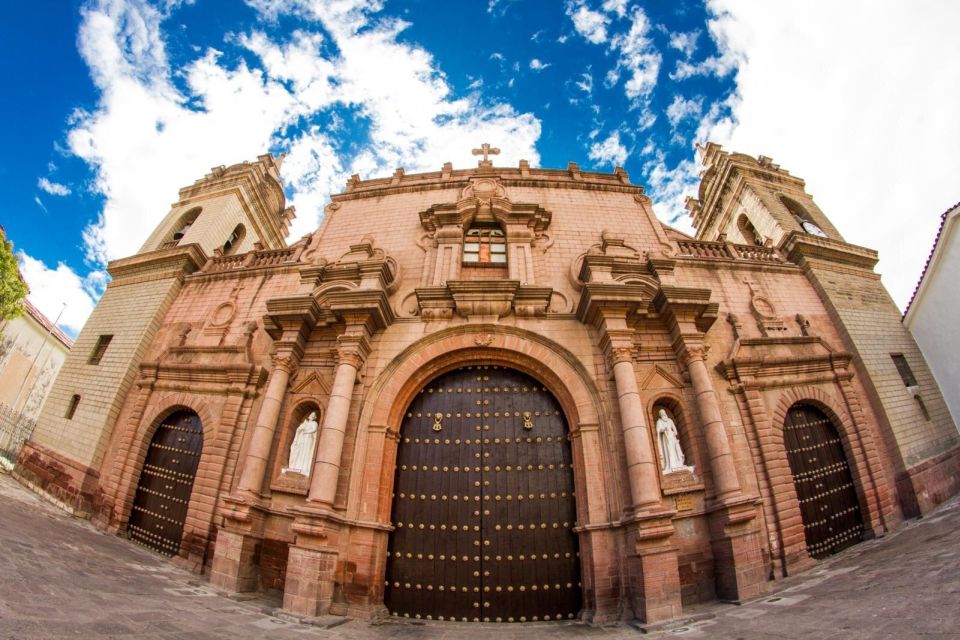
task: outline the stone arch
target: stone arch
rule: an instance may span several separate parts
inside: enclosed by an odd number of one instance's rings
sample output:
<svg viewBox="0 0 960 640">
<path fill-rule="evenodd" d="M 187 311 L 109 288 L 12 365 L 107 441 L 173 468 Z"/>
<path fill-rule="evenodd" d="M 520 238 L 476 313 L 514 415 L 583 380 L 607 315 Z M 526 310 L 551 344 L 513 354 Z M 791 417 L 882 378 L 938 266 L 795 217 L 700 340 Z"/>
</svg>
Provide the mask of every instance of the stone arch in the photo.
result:
<svg viewBox="0 0 960 640">
<path fill-rule="evenodd" d="M 359 521 L 369 523 L 382 532 L 374 546 L 381 550 L 369 568 L 372 585 L 382 584 L 386 568 L 385 557 L 400 427 L 404 413 L 414 396 L 429 380 L 467 363 L 501 365 L 526 373 L 542 383 L 557 399 L 565 415 L 570 433 L 574 470 L 577 516 L 580 527 L 581 573 L 583 580 L 584 608 L 597 608 L 597 594 L 611 588 L 606 585 L 622 569 L 605 542 L 595 551 L 593 545 L 598 536 L 589 530 L 612 528 L 622 506 L 621 489 L 627 480 L 619 461 L 608 460 L 611 420 L 600 393 L 585 366 L 563 347 L 539 335 L 513 327 L 480 324 L 446 328 L 419 340 L 394 357 L 373 382 L 360 413 L 356 452 L 350 475 L 348 514 Z M 382 598 L 382 588 L 372 595 L 375 603 Z"/>
<path fill-rule="evenodd" d="M 222 248 L 224 255 L 231 255 L 237 252 L 238 248 L 244 240 L 246 235 L 246 226 L 239 222 L 225 241 Z"/>
<path fill-rule="evenodd" d="M 853 479 L 865 526 L 881 520 L 875 504 L 867 497 L 876 490 L 863 442 L 859 436 L 858 428 L 840 401 L 820 388 L 811 385 L 786 388 L 779 396 L 772 414 L 771 424 L 774 435 L 773 443 L 776 448 L 776 458 L 786 463 L 787 457 L 783 437 L 784 424 L 790 408 L 799 403 L 810 405 L 822 411 L 831 421 L 838 433 Z M 784 472 L 773 479 L 772 493 L 780 514 L 780 527 L 784 547 L 804 539 L 804 535 L 798 500 L 788 465 Z M 783 523 L 797 523 L 788 529 Z"/>
<path fill-rule="evenodd" d="M 582 428 L 599 432 L 603 440 L 608 437 L 605 432 L 609 424 L 600 394 L 585 367 L 566 349 L 539 335 L 511 327 L 491 325 L 478 325 L 467 327 L 455 327 L 439 331 L 418 341 L 393 358 L 390 364 L 382 370 L 372 385 L 361 413 L 359 424 L 361 433 L 366 430 L 385 431 L 395 438 L 405 410 L 414 396 L 427 381 L 467 362 L 478 362 L 508 366 L 528 374 L 541 381 L 557 398 L 566 416 L 572 437 L 576 438 Z M 363 513 L 360 517 L 389 522 L 389 486 L 393 476 L 393 461 L 384 457 L 377 463 L 383 477 L 374 483 L 380 490 L 377 495 L 386 496 L 372 513 Z M 595 507 L 597 502 L 604 505 L 603 513 L 593 507 L 589 509 L 590 520 L 610 518 L 605 496 L 592 496 L 588 494 L 583 497 Z M 363 483 L 372 490 L 369 479 Z M 578 503 L 578 510 L 588 505 Z"/>
<path fill-rule="evenodd" d="M 328 294 L 340 291 L 349 291 L 358 287 L 355 283 L 348 281 L 332 281 L 320 285 L 311 292 L 311 296 L 315 299 L 322 305 L 326 302 L 326 298 Z"/>
<path fill-rule="evenodd" d="M 117 503 L 115 509 L 116 518 L 121 528 L 126 526 L 133 503 L 139 478 L 151 441 L 160 424 L 169 416 L 178 411 L 192 411 L 199 416 L 203 432 L 203 448 L 200 460 L 209 455 L 209 447 L 215 441 L 216 427 L 214 414 L 209 404 L 200 398 L 186 397 L 185 393 L 170 393 L 157 398 L 147 406 L 144 415 L 154 417 L 141 420 L 138 425 L 130 425 L 128 437 L 122 444 L 118 462 L 121 466 L 122 472 L 117 493 Z"/>
<path fill-rule="evenodd" d="M 763 237 L 749 218 L 746 213 L 741 213 L 738 217 L 736 223 L 739 232 L 747 244 L 751 244 L 762 245 L 764 241 Z"/>
<path fill-rule="evenodd" d="M 157 438 L 159 428 L 170 416 L 178 414 L 190 414 L 200 421 L 201 433 L 200 454 L 195 466 L 189 491 L 189 499 L 183 514 L 177 556 L 185 558 L 197 554 L 198 539 L 202 538 L 201 549 L 206 546 L 206 536 L 196 530 L 197 511 L 209 511 L 206 500 L 200 497 L 202 481 L 201 462 L 211 454 L 211 439 L 216 438 L 216 430 L 212 425 L 204 424 L 204 418 L 190 404 L 177 400 L 173 402 L 167 402 L 159 412 L 155 412 L 153 419 L 141 423 L 134 450 L 136 463 L 128 466 L 135 470 L 128 489 L 125 502 L 129 503 L 123 514 L 124 520 L 129 526 L 133 516 L 132 511 L 138 488 L 143 481 L 144 467 L 152 442 Z"/>
</svg>

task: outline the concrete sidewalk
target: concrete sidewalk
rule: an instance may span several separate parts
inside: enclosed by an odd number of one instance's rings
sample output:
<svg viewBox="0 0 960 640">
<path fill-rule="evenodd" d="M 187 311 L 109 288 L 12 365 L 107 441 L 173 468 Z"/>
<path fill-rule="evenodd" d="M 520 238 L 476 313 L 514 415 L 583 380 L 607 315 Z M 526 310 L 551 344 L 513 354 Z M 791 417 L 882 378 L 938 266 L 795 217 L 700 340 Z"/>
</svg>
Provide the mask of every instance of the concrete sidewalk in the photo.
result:
<svg viewBox="0 0 960 640">
<path fill-rule="evenodd" d="M 599 628 L 575 623 L 534 623 L 511 625 L 445 623 L 372 625 L 364 621 L 330 617 L 315 627 L 272 615 L 280 601 L 263 596 L 227 596 L 210 587 L 204 579 L 173 566 L 161 557 L 116 537 L 105 535 L 38 498 L 7 475 L 0 473 L 0 545 L 5 559 L 0 588 L 0 638 L 279 638 L 381 639 L 398 638 L 436 639 L 579 638 L 638 638 L 644 633 L 630 624 Z M 652 635 L 688 638 L 960 638 L 960 501 L 954 499 L 923 519 L 908 523 L 883 539 L 863 543 L 819 564 L 807 573 L 776 583 L 768 596 L 743 606 L 712 604 L 695 608 L 688 619 L 652 631 Z"/>
</svg>

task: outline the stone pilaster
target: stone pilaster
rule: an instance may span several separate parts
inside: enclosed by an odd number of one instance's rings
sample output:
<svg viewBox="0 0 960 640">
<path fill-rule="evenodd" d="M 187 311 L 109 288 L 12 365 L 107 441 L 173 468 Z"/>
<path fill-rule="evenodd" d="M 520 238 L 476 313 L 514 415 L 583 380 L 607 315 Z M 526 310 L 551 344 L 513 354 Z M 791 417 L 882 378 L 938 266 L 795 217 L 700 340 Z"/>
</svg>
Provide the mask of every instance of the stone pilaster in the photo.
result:
<svg viewBox="0 0 960 640">
<path fill-rule="evenodd" d="M 321 315 L 316 301 L 308 295 L 268 300 L 264 326 L 275 341 L 276 352 L 273 358 L 273 367 L 257 420 L 243 459 L 237 488 L 234 494 L 225 498 L 221 513 L 224 522 L 218 534 L 210 582 L 222 588 L 237 591 L 255 590 L 258 586 L 257 547 L 261 540 L 264 519 L 262 489 L 283 402 L 291 375 L 302 357 L 305 343 Z"/>
<path fill-rule="evenodd" d="M 660 479 L 657 466 L 657 457 L 646 420 L 634 366 L 633 330 L 628 319 L 648 304 L 651 292 L 649 286 L 593 281 L 585 284 L 578 311 L 581 320 L 596 327 L 601 332 L 601 344 L 613 373 L 619 407 L 629 490 L 629 503 L 625 509 L 626 541 L 628 548 L 627 565 L 623 572 L 627 594 L 637 618 L 650 623 L 677 617 L 682 613 L 681 593 L 677 551 L 672 542 L 674 531 L 672 517 L 676 512 L 662 507 Z M 605 279 L 607 263 L 598 259 L 586 261 L 582 273 L 588 280 Z"/>
<path fill-rule="evenodd" d="M 363 322 L 348 325 L 346 332 L 338 338 L 337 354 L 338 362 L 328 405 L 324 417 L 312 475 L 308 501 L 324 508 L 332 508 L 335 498 L 340 469 L 344 438 L 357 374 L 370 351 L 368 332 Z"/>
<path fill-rule="evenodd" d="M 718 398 L 705 363 L 706 353 L 704 335 L 716 320 L 718 304 L 710 302 L 710 290 L 664 285 L 655 300 L 658 310 L 664 315 L 673 336 L 673 345 L 679 359 L 689 373 L 704 436 L 712 479 L 712 496 L 708 503 L 716 588 L 719 597 L 731 601 L 743 601 L 760 595 L 767 587 L 758 521 L 757 497 L 744 495 L 742 489 Z"/>
</svg>

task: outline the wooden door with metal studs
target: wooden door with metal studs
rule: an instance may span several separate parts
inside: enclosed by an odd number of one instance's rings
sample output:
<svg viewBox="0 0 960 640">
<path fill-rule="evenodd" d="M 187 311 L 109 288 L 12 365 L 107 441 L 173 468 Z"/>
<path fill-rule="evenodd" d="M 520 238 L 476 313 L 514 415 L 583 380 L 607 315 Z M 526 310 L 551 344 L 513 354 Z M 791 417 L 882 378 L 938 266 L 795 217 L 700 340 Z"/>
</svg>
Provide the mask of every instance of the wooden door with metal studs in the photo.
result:
<svg viewBox="0 0 960 640">
<path fill-rule="evenodd" d="M 539 381 L 512 369 L 479 364 L 450 371 L 427 384 L 410 404 L 401 427 L 394 488 L 392 526 L 386 575 L 385 604 L 392 616 L 433 620 L 493 622 L 517 622 L 574 619 L 582 606 L 578 544 L 575 528 L 574 480 L 566 420 L 556 399 Z"/>
<path fill-rule="evenodd" d="M 133 541 L 169 556 L 175 555 L 179 550 L 192 489 L 201 454 L 203 439 L 201 421 L 194 412 L 180 411 L 171 415 L 159 425 L 152 439 L 142 471 L 128 525 L 128 532 Z"/>
<path fill-rule="evenodd" d="M 784 425 L 785 445 L 792 476 L 800 506 L 808 554 L 814 558 L 822 558 L 862 541 L 863 527 L 860 507 L 851 473 L 839 434 L 829 417 L 816 407 L 799 404 L 789 409 Z"/>
</svg>

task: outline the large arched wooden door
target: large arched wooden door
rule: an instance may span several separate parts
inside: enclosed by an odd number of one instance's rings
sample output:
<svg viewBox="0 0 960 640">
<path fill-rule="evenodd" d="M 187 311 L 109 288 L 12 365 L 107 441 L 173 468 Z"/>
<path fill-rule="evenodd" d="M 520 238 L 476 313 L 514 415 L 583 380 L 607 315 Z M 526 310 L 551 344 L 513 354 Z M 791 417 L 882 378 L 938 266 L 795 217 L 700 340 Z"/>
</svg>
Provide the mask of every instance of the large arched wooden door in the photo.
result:
<svg viewBox="0 0 960 640">
<path fill-rule="evenodd" d="M 582 606 L 578 546 L 576 534 L 572 462 L 565 420 L 557 400 L 537 380 L 516 371 L 491 365 L 466 367 L 449 372 L 428 383 L 410 405 L 401 428 L 396 474 L 386 581 L 385 604 L 392 615 L 437 620 L 515 622 L 574 618 Z"/>
<path fill-rule="evenodd" d="M 811 405 L 795 404 L 788 412 L 784 426 L 785 444 L 792 476 L 800 506 L 808 553 L 815 558 L 821 558 L 837 552 L 862 540 L 863 528 L 860 507 L 850 470 L 837 429 L 823 412 Z"/>
<path fill-rule="evenodd" d="M 184 523 L 203 444 L 203 434 L 200 418 L 192 411 L 179 411 L 169 416 L 157 429 L 150 444 L 138 486 L 128 525 L 130 539 L 171 557 L 179 551 Z"/>
</svg>

